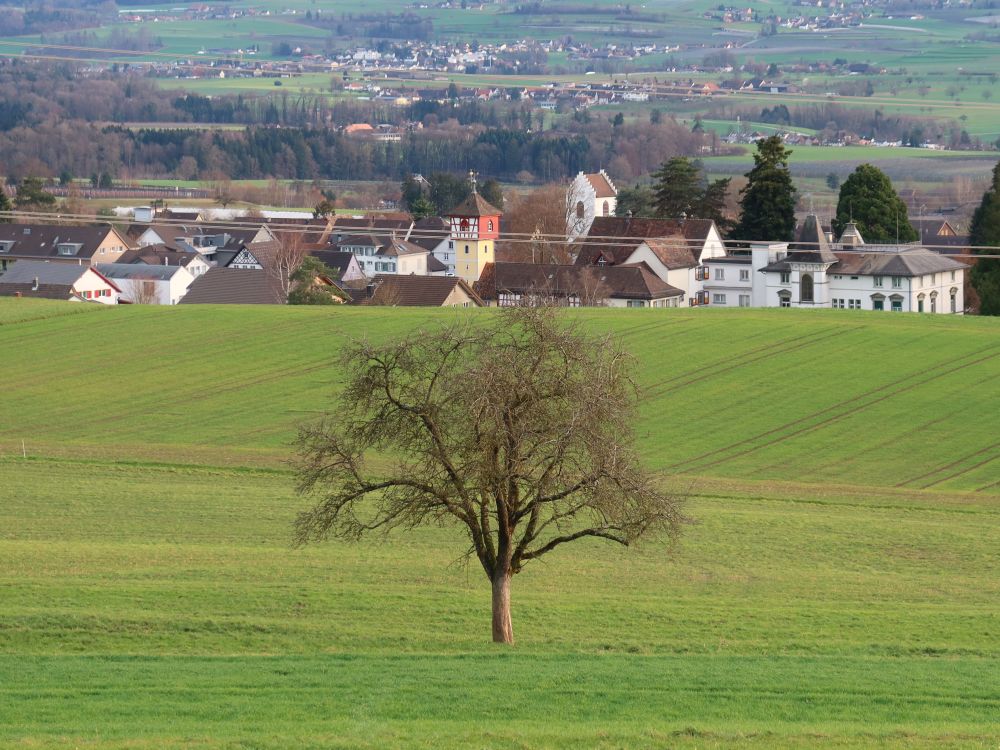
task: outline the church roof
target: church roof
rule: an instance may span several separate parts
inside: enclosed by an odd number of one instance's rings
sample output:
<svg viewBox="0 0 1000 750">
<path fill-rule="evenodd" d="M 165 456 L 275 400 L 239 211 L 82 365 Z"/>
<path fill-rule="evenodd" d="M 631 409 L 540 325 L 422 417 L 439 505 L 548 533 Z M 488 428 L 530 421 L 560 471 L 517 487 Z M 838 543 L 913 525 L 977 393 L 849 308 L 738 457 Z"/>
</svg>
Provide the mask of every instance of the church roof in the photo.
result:
<svg viewBox="0 0 1000 750">
<path fill-rule="evenodd" d="M 482 198 L 477 192 L 472 192 L 463 202 L 449 212 L 450 216 L 470 217 L 477 216 L 501 216 L 502 212 Z"/>
<path fill-rule="evenodd" d="M 596 199 L 617 197 L 617 191 L 608 178 L 602 169 L 599 173 L 584 174 L 585 177 L 595 192 Z"/>
</svg>

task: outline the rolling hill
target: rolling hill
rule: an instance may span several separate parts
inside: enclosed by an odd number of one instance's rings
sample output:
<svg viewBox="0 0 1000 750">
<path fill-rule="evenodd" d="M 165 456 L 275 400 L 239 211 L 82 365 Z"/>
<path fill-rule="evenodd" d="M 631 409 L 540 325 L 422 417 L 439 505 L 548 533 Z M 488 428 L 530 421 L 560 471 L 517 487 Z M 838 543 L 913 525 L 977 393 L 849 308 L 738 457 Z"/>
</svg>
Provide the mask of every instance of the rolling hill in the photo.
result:
<svg viewBox="0 0 1000 750">
<path fill-rule="evenodd" d="M 488 589 L 480 571 L 461 562 L 461 539 L 453 528 L 424 528 L 377 544 L 290 547 L 291 521 L 300 507 L 286 462 L 296 425 L 329 409 L 340 381 L 337 352 L 352 335 L 381 339 L 478 312 L 378 309 L 89 307 L 0 299 L 0 348 L 4 376 L 0 426 L 0 745 L 19 747 L 601 747 L 994 746 L 1000 737 L 1000 557 L 1000 446 L 995 419 L 1000 403 L 1000 326 L 994 320 L 830 311 L 758 310 L 577 311 L 586 327 L 619 334 L 635 356 L 644 399 L 637 431 L 644 460 L 687 500 L 689 523 L 675 548 L 651 541 L 629 551 L 594 542 L 566 548 L 516 578 L 512 594 L 516 647 L 500 651 L 488 643 Z"/>
</svg>

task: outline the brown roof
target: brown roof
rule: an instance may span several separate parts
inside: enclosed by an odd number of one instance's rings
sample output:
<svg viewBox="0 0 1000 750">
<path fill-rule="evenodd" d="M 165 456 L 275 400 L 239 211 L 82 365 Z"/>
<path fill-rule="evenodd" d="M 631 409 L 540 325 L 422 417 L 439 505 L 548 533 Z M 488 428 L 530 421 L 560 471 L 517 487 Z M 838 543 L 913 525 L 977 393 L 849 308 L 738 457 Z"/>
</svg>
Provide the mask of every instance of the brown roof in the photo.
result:
<svg viewBox="0 0 1000 750">
<path fill-rule="evenodd" d="M 682 296 L 684 291 L 664 282 L 643 263 L 595 268 L 572 265 L 513 263 L 487 263 L 475 288 L 483 299 L 496 300 L 499 294 L 506 292 L 514 294 L 536 293 L 556 297 L 575 295 L 585 297 L 646 300 Z"/>
<path fill-rule="evenodd" d="M 440 217 L 434 216 L 423 218 L 414 222 L 411 232 L 407 239 L 411 242 L 431 251 L 450 236 L 450 224 Z"/>
<path fill-rule="evenodd" d="M 116 262 L 120 264 L 136 264 L 182 266 L 186 267 L 193 261 L 201 257 L 200 253 L 178 250 L 166 244 L 157 244 L 129 250 L 120 256 Z"/>
<path fill-rule="evenodd" d="M 688 267 L 698 264 L 702 248 L 715 224 L 712 220 L 690 219 L 685 220 L 621 217 L 595 217 L 587 235 L 580 243 L 576 263 L 580 265 L 593 265 L 603 259 L 607 264 L 616 265 L 626 262 L 628 258 L 644 241 L 651 246 L 649 240 L 661 240 L 658 245 L 672 263 L 683 263 L 667 267 Z M 690 261 L 685 261 L 683 255 L 676 249 L 682 244 L 687 248 Z M 664 242 L 673 239 L 673 243 Z"/>
<path fill-rule="evenodd" d="M 351 260 L 355 257 L 353 253 L 344 251 L 326 250 L 310 251 L 310 255 L 320 261 L 337 274 L 337 279 L 342 278 L 350 266 Z"/>
<path fill-rule="evenodd" d="M 0 224 L 0 243 L 10 244 L 8 249 L 0 253 L 0 257 L 9 257 L 29 259 L 43 259 L 73 262 L 77 262 L 81 259 L 92 260 L 98 246 L 105 241 L 109 234 L 115 232 L 114 228 L 108 225 L 69 226 L 42 224 Z M 58 245 L 65 244 L 80 246 L 73 255 L 61 255 L 58 250 Z M 123 246 L 128 247 L 125 238 L 120 236 Z"/>
<path fill-rule="evenodd" d="M 450 211 L 448 215 L 461 217 L 486 216 L 498 216 L 502 215 L 502 211 L 488 203 L 476 192 L 472 192 L 464 201 Z"/>
<path fill-rule="evenodd" d="M 33 283 L 14 284 L 0 285 L 0 296 L 65 300 L 72 300 L 75 296 L 70 285 L 54 284 L 39 284 L 36 291 Z"/>
<path fill-rule="evenodd" d="M 250 270 L 223 268 L 211 268 L 191 284 L 187 293 L 181 300 L 180 304 L 286 304 L 286 299 L 275 276 L 264 270 Z"/>
<path fill-rule="evenodd" d="M 609 198 L 617 196 L 617 192 L 606 176 L 602 169 L 600 173 L 584 174 L 587 180 L 593 188 L 597 198 Z"/>
<path fill-rule="evenodd" d="M 789 260 L 807 263 L 835 263 L 837 258 L 831 250 L 826 234 L 815 215 L 810 213 L 805 219 L 797 233 L 796 241 L 790 247 Z"/>
<path fill-rule="evenodd" d="M 374 279 L 374 299 L 381 297 L 390 304 L 397 306 L 426 306 L 441 307 L 457 286 L 463 290 L 476 306 L 482 306 L 483 302 L 473 289 L 463 280 L 457 277 L 378 274 Z"/>
</svg>

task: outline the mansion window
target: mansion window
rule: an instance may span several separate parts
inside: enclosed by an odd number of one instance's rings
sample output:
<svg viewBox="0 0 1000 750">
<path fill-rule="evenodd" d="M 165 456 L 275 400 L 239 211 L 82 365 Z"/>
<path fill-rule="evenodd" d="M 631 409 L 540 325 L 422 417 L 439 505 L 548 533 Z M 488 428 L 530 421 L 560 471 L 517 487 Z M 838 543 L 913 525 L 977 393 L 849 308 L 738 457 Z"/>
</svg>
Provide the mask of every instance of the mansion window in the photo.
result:
<svg viewBox="0 0 1000 750">
<path fill-rule="evenodd" d="M 750 307 L 750 295 L 739 295 L 739 307 Z"/>
<path fill-rule="evenodd" d="M 800 300 L 803 302 L 814 302 L 814 289 L 813 278 L 811 274 L 802 274 L 800 282 Z"/>
<path fill-rule="evenodd" d="M 854 309 L 861 310 L 861 299 L 848 299 L 848 309 Z"/>
<path fill-rule="evenodd" d="M 902 312 L 902 298 L 891 298 L 891 310 L 894 312 Z"/>
<path fill-rule="evenodd" d="M 715 280 L 724 280 L 725 276 L 723 268 L 715 268 Z"/>
<path fill-rule="evenodd" d="M 632 308 L 638 308 L 645 307 L 645 300 L 633 300 L 629 299 L 631 300 L 627 300 L 627 307 Z"/>
<path fill-rule="evenodd" d="M 873 301 L 873 310 L 878 311 L 884 311 L 884 300 L 879 299 Z"/>
<path fill-rule="evenodd" d="M 791 275 L 790 272 L 781 272 L 780 277 L 780 284 L 789 284 Z"/>
<path fill-rule="evenodd" d="M 950 289 L 950 309 L 951 313 L 957 313 L 957 289 Z"/>
<path fill-rule="evenodd" d="M 956 279 L 956 273 L 955 271 L 951 271 L 951 273 L 950 277 L 951 281 L 955 281 Z"/>
<path fill-rule="evenodd" d="M 832 300 L 832 308 L 843 309 L 845 308 L 845 300 L 842 298 L 836 298 Z"/>
<path fill-rule="evenodd" d="M 892 276 L 892 288 L 902 288 L 902 277 L 896 276 Z"/>
<path fill-rule="evenodd" d="M 937 313 L 937 293 L 933 292 L 930 297 L 930 313 Z"/>
<path fill-rule="evenodd" d="M 873 278 L 873 287 L 883 287 L 883 276 L 875 275 Z"/>
<path fill-rule="evenodd" d="M 712 299 L 712 304 L 724 305 L 727 303 L 725 294 L 713 294 Z"/>
<path fill-rule="evenodd" d="M 785 308 L 789 308 L 791 305 L 791 297 L 789 293 L 785 292 L 780 294 L 779 295 L 779 303 L 780 307 Z"/>
<path fill-rule="evenodd" d="M 750 281 L 750 271 L 747 269 L 740 269 L 740 281 Z"/>
</svg>

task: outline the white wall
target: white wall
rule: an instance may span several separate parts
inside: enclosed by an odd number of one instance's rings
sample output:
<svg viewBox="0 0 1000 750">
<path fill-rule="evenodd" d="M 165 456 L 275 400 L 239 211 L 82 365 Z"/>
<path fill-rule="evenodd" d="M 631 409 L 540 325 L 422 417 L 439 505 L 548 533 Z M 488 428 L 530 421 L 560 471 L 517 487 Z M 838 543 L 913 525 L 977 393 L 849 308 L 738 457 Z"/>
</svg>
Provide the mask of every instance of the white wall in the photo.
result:
<svg viewBox="0 0 1000 750">
<path fill-rule="evenodd" d="M 113 305 L 118 303 L 119 293 L 100 276 L 92 270 L 88 270 L 73 286 L 73 290 L 82 296 L 86 297 L 86 291 L 91 293 L 90 300 L 106 304 Z M 107 291 L 110 290 L 110 296 L 94 296 L 94 292 Z"/>
</svg>

